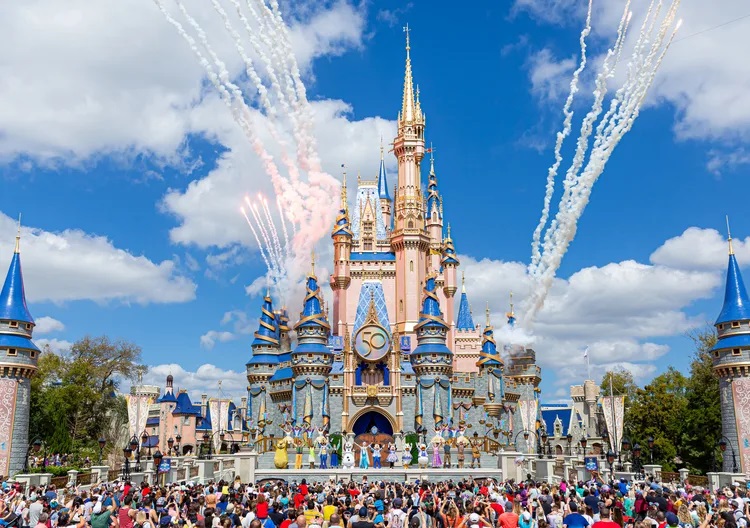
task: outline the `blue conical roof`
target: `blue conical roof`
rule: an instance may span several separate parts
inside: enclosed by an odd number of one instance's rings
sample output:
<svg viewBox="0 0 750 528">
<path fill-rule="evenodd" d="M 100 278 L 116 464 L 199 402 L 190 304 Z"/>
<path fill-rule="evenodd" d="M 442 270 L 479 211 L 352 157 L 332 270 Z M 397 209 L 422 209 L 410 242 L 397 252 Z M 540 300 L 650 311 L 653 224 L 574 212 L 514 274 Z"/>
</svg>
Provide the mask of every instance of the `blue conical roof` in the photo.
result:
<svg viewBox="0 0 750 528">
<path fill-rule="evenodd" d="M 0 293 L 0 319 L 34 324 L 34 321 L 27 307 L 20 258 L 20 253 L 17 249 L 13 256 L 2 291 Z"/>
<path fill-rule="evenodd" d="M 458 316 L 456 329 L 461 330 L 474 330 L 475 327 L 467 295 L 465 288 L 462 287 Z"/>
<path fill-rule="evenodd" d="M 320 290 L 317 283 L 317 279 L 313 274 L 307 277 L 306 294 L 303 310 L 300 314 L 300 320 L 295 326 L 298 336 L 298 343 L 294 353 L 313 353 L 330 355 L 331 353 L 327 346 L 328 335 L 330 331 L 330 326 L 323 311 L 320 296 Z"/>
<path fill-rule="evenodd" d="M 503 364 L 502 358 L 498 352 L 494 338 L 494 332 L 493 328 L 489 322 L 489 314 L 488 316 L 488 320 L 483 332 L 483 338 L 479 361 L 477 362 L 477 366 L 498 366 Z"/>
<path fill-rule="evenodd" d="M 280 331 L 273 309 L 272 301 L 268 292 L 264 298 L 259 321 L 259 328 L 254 334 L 254 339 L 251 346 L 254 348 L 260 346 L 273 347 L 279 345 Z"/>
<path fill-rule="evenodd" d="M 427 206 L 426 208 L 427 214 L 431 216 L 434 208 L 437 212 L 440 219 L 442 219 L 442 201 L 438 189 L 437 179 L 433 168 L 430 172 L 428 182 L 428 191 Z"/>
<path fill-rule="evenodd" d="M 734 254 L 730 253 L 729 258 L 726 284 L 724 304 L 722 310 L 715 323 L 716 325 L 733 321 L 744 320 L 750 320 L 750 303 L 737 261 Z"/>
<path fill-rule="evenodd" d="M 391 200 L 388 189 L 387 177 L 384 160 L 381 152 L 381 157 L 379 173 L 378 180 L 378 190 L 380 199 L 384 199 Z"/>
<path fill-rule="evenodd" d="M 199 422 L 196 426 L 196 430 L 207 431 L 212 431 L 212 419 L 210 409 L 210 400 L 208 400 L 206 406 L 205 416 L 202 417 L 198 422 Z"/>
<path fill-rule="evenodd" d="M 446 354 L 451 354 L 450 349 L 445 345 L 446 339 L 445 331 L 447 331 L 448 327 L 444 320 L 440 307 L 439 300 L 436 294 L 436 283 L 434 277 L 428 277 L 423 291 L 424 297 L 420 319 L 415 328 L 417 336 L 418 345 L 412 353 L 416 355 L 425 353 Z M 439 332 L 442 328 L 443 332 Z"/>
</svg>

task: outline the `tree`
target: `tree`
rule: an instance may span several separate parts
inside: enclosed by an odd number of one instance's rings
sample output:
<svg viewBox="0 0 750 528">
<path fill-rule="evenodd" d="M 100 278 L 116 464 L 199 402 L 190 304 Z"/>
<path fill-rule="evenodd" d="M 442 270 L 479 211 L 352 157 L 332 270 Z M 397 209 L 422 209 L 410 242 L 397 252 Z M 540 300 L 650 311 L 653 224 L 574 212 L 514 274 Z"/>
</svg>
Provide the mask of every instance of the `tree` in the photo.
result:
<svg viewBox="0 0 750 528">
<path fill-rule="evenodd" d="M 31 407 L 31 436 L 41 436 L 51 452 L 79 452 L 84 449 L 93 450 L 98 453 L 98 438 L 111 436 L 111 423 L 122 421 L 127 412 L 124 398 L 116 393 L 121 380 L 134 378 L 144 369 L 140 364 L 141 350 L 137 345 L 124 341 L 111 341 L 107 336 L 95 337 L 86 336 L 72 345 L 70 352 L 63 355 L 55 355 L 48 347 L 40 357 L 37 375 L 32 378 Z"/>
</svg>

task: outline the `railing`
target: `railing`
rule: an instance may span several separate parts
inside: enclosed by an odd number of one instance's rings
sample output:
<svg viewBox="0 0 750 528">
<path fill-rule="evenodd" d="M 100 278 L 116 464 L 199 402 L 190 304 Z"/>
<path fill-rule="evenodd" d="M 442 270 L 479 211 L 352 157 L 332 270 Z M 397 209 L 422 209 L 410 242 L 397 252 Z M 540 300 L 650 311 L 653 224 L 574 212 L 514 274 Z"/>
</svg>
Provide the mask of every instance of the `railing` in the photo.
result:
<svg viewBox="0 0 750 528">
<path fill-rule="evenodd" d="M 108 482 L 111 482 L 120 478 L 122 474 L 122 470 L 113 469 L 108 470 L 108 474 L 107 478 Z"/>
<path fill-rule="evenodd" d="M 223 468 L 226 469 L 233 469 L 235 466 L 235 458 L 230 458 L 232 459 L 228 459 L 224 460 L 223 464 Z"/>
<path fill-rule="evenodd" d="M 51 484 L 55 486 L 58 489 L 65 488 L 68 482 L 68 476 L 66 475 L 64 476 L 60 476 L 52 477 L 51 480 Z"/>
<path fill-rule="evenodd" d="M 77 484 L 80 485 L 91 485 L 92 473 L 79 473 L 77 476 Z"/>
<path fill-rule="evenodd" d="M 198 466 L 191 466 L 189 474 L 190 474 L 190 478 L 193 478 L 198 477 L 199 473 L 199 469 Z"/>
</svg>

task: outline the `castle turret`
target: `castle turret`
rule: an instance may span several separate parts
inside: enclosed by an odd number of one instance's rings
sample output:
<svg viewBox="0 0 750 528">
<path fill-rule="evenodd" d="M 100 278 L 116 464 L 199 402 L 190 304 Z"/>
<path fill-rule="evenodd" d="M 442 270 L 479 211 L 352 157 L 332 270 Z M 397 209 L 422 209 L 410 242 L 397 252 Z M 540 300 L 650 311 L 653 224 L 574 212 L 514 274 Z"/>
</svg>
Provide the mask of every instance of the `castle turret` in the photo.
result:
<svg viewBox="0 0 750 528">
<path fill-rule="evenodd" d="M 389 194 L 386 169 L 384 159 L 384 151 L 381 137 L 380 156 L 380 163 L 378 179 L 378 188 L 379 196 L 383 219 L 386 228 L 389 232 L 392 227 L 392 201 Z"/>
<path fill-rule="evenodd" d="M 434 159 L 433 148 L 430 146 L 430 169 L 428 183 L 428 192 L 426 206 L 426 227 L 429 238 L 430 251 L 429 262 L 429 269 L 434 270 L 440 269 L 441 260 L 443 249 L 443 207 L 442 198 L 438 190 L 437 181 L 434 166 Z"/>
<path fill-rule="evenodd" d="M 406 51 L 406 63 L 402 107 L 398 117 L 398 134 L 393 143 L 395 155 L 398 161 L 398 182 L 394 206 L 394 217 L 391 246 L 396 255 L 396 330 L 399 335 L 410 334 L 419 320 L 420 300 L 420 289 L 425 280 L 430 239 L 425 230 L 424 201 L 421 189 L 420 165 L 424 155 L 424 140 L 425 118 L 415 94 L 411 67 L 409 34 L 407 28 Z"/>
<path fill-rule="evenodd" d="M 721 311 L 715 323 L 718 334 L 718 341 L 712 349 L 714 369 L 720 380 L 720 393 L 722 424 L 722 440 L 726 449 L 724 453 L 723 471 L 735 473 L 745 473 L 750 470 L 750 448 L 745 447 L 739 439 L 750 437 L 750 426 L 745 418 L 748 406 L 743 402 L 750 393 L 750 302 L 733 249 L 731 235 L 729 235 L 729 256 L 724 303 Z"/>
<path fill-rule="evenodd" d="M 287 309 L 284 306 L 282 309 L 275 312 L 276 319 L 280 333 L 280 348 L 279 363 L 287 363 L 291 361 L 291 340 L 289 318 Z"/>
<path fill-rule="evenodd" d="M 251 344 L 252 356 L 246 364 L 247 379 L 250 384 L 264 383 L 270 378 L 279 362 L 280 346 L 280 330 L 273 310 L 272 299 L 267 291 L 262 304 L 258 330 L 254 334 L 254 339 Z"/>
<path fill-rule="evenodd" d="M 30 379 L 37 369 L 37 364 L 40 351 L 31 340 L 35 323 L 27 307 L 20 258 L 20 223 L 14 252 L 0 297 L 0 389 L 7 405 L 0 406 L 0 423 L 6 424 L 0 433 L 0 475 L 11 476 L 23 470 L 29 442 Z"/>
<path fill-rule="evenodd" d="M 330 285 L 333 291 L 333 325 L 335 335 L 343 335 L 348 313 L 347 314 L 346 292 L 351 283 L 350 261 L 353 235 L 349 218 L 347 198 L 346 173 L 344 173 L 341 190 L 341 206 L 332 233 L 334 248 L 334 269 L 330 279 Z"/>
<path fill-rule="evenodd" d="M 475 326 L 472 315 L 465 286 L 465 280 L 462 275 L 462 285 L 458 317 L 456 327 L 456 331 L 475 331 Z"/>
<path fill-rule="evenodd" d="M 158 403 L 174 404 L 178 401 L 174 393 L 173 382 L 173 377 L 170 373 L 166 378 L 164 394 L 158 399 Z"/>
<path fill-rule="evenodd" d="M 461 264 L 458 260 L 451 236 L 450 223 L 447 227 L 447 232 L 443 246 L 441 263 L 443 271 L 444 284 L 443 287 L 443 292 L 446 298 L 446 316 L 447 320 L 451 325 L 455 323 L 455 305 L 453 298 L 457 290 L 457 267 Z M 449 342 L 453 343 L 454 337 L 452 330 L 449 334 Z"/>
<path fill-rule="evenodd" d="M 502 368 L 503 364 L 503 359 L 498 351 L 494 337 L 494 330 L 491 324 L 489 306 L 487 306 L 486 313 L 486 323 L 483 331 L 482 348 L 481 346 L 480 358 L 477 362 L 477 365 L 481 370 L 487 368 Z"/>
<path fill-rule="evenodd" d="M 297 345 L 292 354 L 292 367 L 295 377 L 301 378 L 315 376 L 326 377 L 330 372 L 334 356 L 327 346 L 330 330 L 330 326 L 323 311 L 318 282 L 313 270 L 307 278 L 304 306 L 295 328 L 297 335 Z"/>
<path fill-rule="evenodd" d="M 452 353 L 446 345 L 448 326 L 443 318 L 436 292 L 436 285 L 434 276 L 429 276 L 423 291 L 424 297 L 419 321 L 415 327 L 418 345 L 411 354 L 410 358 L 414 371 L 418 377 L 429 376 L 443 376 L 449 378 L 452 374 Z"/>
</svg>

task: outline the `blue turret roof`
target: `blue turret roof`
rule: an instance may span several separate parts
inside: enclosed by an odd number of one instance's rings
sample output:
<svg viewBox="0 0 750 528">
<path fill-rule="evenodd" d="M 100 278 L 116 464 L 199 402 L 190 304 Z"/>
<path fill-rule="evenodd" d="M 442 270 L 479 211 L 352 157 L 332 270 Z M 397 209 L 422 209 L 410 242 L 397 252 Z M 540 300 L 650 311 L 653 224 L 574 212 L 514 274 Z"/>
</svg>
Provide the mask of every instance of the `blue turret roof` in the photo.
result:
<svg viewBox="0 0 750 528">
<path fill-rule="evenodd" d="M 457 258 L 455 249 L 450 233 L 450 226 L 448 226 L 448 230 L 446 238 L 444 240 L 443 256 L 441 261 L 441 265 L 444 266 L 449 265 L 458 266 L 460 263 Z"/>
<path fill-rule="evenodd" d="M 177 402 L 172 414 L 175 415 L 189 415 L 200 416 L 200 406 L 194 405 L 190 399 L 188 393 L 184 391 L 180 391 L 177 397 L 176 402 Z"/>
<path fill-rule="evenodd" d="M 247 365 L 256 364 L 260 364 L 273 365 L 279 362 L 278 354 L 273 352 L 279 350 L 280 340 L 280 328 L 279 321 L 274 313 L 270 294 L 267 292 L 265 296 L 259 320 L 259 328 L 254 334 L 254 339 L 251 345 L 253 353 Z"/>
<path fill-rule="evenodd" d="M 0 319 L 34 324 L 34 321 L 27 307 L 21 265 L 18 243 L 10 265 L 2 291 L 0 293 Z"/>
<path fill-rule="evenodd" d="M 750 320 L 750 301 L 740 271 L 738 264 L 733 251 L 730 251 L 727 275 L 724 304 L 721 311 L 715 323 L 716 325 L 733 321 L 744 320 Z"/>
<path fill-rule="evenodd" d="M 445 331 L 447 331 L 448 327 L 443 318 L 438 298 L 435 292 L 436 288 L 435 278 L 431 276 L 427 280 L 423 290 L 424 296 L 422 310 L 420 313 L 420 319 L 415 328 L 419 345 L 415 349 L 413 354 L 433 353 L 440 354 L 451 354 L 450 350 L 445 344 L 446 338 Z M 442 335 L 436 330 L 444 330 Z"/>
<path fill-rule="evenodd" d="M 460 301 L 457 323 L 456 329 L 466 331 L 475 329 L 475 325 L 473 319 L 465 287 L 462 286 L 462 291 Z"/>
<path fill-rule="evenodd" d="M 382 199 L 391 200 L 389 193 L 387 181 L 387 177 L 386 170 L 381 147 L 381 156 L 379 173 L 378 180 L 378 186 L 379 198 Z"/>
<path fill-rule="evenodd" d="M 0 334 L 0 347 L 7 348 L 27 349 L 39 352 L 38 347 L 28 338 L 24 336 L 16 335 Z"/>
<path fill-rule="evenodd" d="M 502 358 L 496 347 L 496 343 L 494 339 L 494 331 L 489 319 L 489 308 L 488 308 L 486 325 L 483 332 L 483 338 L 479 361 L 477 362 L 477 366 L 499 366 L 503 364 Z"/>
<path fill-rule="evenodd" d="M 166 391 L 163 396 L 157 400 L 157 403 L 176 403 L 177 399 L 174 395 L 172 391 Z"/>
<path fill-rule="evenodd" d="M 323 311 L 320 296 L 320 290 L 317 283 L 317 279 L 313 274 L 307 277 L 306 294 L 303 310 L 300 314 L 300 319 L 296 326 L 298 337 L 298 343 L 294 353 L 313 353 L 330 355 L 331 353 L 327 346 L 328 337 L 330 330 L 330 326 Z"/>
<path fill-rule="evenodd" d="M 199 420 L 200 423 L 196 426 L 196 430 L 207 431 L 212 430 L 212 419 L 211 415 L 209 402 L 207 402 L 205 416 Z"/>
<path fill-rule="evenodd" d="M 431 217 L 434 209 L 437 213 L 439 218 L 442 219 L 442 201 L 438 189 L 437 179 L 434 170 L 433 160 L 431 158 L 431 168 L 428 181 L 428 194 L 426 207 L 427 215 Z"/>
</svg>

